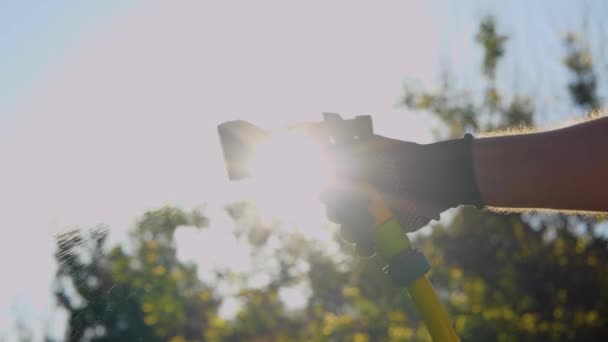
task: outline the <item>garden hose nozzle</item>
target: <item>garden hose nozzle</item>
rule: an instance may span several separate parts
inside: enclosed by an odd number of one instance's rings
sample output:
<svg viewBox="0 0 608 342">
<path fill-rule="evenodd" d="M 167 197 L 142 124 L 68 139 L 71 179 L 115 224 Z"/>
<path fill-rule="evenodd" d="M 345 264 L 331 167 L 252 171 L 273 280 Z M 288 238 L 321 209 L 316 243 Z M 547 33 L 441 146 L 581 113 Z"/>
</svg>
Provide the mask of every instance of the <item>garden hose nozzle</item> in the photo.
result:
<svg viewBox="0 0 608 342">
<path fill-rule="evenodd" d="M 364 193 L 370 200 L 369 210 L 373 217 L 373 227 L 365 227 L 374 241 L 377 262 L 387 275 L 399 287 L 407 288 L 434 341 L 450 342 L 458 341 L 447 312 L 441 304 L 426 275 L 430 267 L 424 255 L 412 248 L 408 237 L 378 192 L 371 188 L 363 188 Z M 229 121 L 218 126 L 218 131 L 229 178 L 233 180 L 249 177 L 252 172 L 251 165 L 255 156 L 256 144 L 270 138 L 276 131 L 265 130 L 245 121 Z M 342 119 L 338 114 L 324 113 L 323 122 L 294 125 L 278 131 L 303 131 L 311 138 L 330 146 L 346 144 L 356 139 L 362 141 L 373 135 L 371 116 L 361 116 L 348 120 Z"/>
</svg>

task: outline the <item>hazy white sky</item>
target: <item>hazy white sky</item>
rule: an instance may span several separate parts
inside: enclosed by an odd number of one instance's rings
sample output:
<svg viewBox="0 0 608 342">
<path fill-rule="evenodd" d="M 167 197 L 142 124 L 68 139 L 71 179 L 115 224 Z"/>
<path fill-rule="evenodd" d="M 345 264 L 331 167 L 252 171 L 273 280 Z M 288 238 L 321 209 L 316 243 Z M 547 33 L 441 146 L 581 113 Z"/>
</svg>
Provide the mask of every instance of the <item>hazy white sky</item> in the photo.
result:
<svg viewBox="0 0 608 342">
<path fill-rule="evenodd" d="M 406 77 L 431 85 L 441 62 L 456 63 L 474 87 L 471 70 L 477 56 L 471 52 L 471 33 L 483 8 L 501 7 L 464 2 L 446 6 L 440 1 L 392 1 L 378 2 L 348 1 L 289 3 L 278 1 L 236 2 L 135 2 L 128 6 L 116 1 L 73 5 L 61 0 L 51 5 L 0 4 L 0 50 L 0 70 L 4 76 L 0 84 L 0 226 L 6 232 L 0 242 L 0 265 L 9 275 L 0 288 L 0 336 L 11 329 L 12 319 L 11 303 L 16 299 L 35 320 L 44 316 L 50 295 L 47 287 L 53 274 L 52 235 L 74 225 L 110 224 L 116 239 L 137 213 L 166 204 L 189 206 L 207 203 L 217 238 L 230 245 L 227 218 L 219 214 L 224 203 L 239 193 L 227 182 L 216 134 L 216 126 L 223 121 L 240 118 L 268 127 L 307 120 L 319 120 L 322 112 L 329 111 L 346 115 L 373 114 L 377 133 L 420 142 L 430 142 L 429 125 L 422 116 L 396 107 Z M 545 11 L 543 7 L 522 2 L 512 8 L 499 8 L 510 31 L 518 32 L 522 16 Z M 197 257 L 222 259 L 217 242 L 201 239 L 196 245 L 210 254 Z M 537 33 L 528 29 L 530 36 L 514 49 L 517 58 Z M 559 24 L 568 7 L 550 9 Z M 538 28 L 552 27 L 539 19 Z"/>
<path fill-rule="evenodd" d="M 422 120 L 395 108 L 404 75 L 424 80 L 431 79 L 436 58 L 436 36 L 427 8 L 415 3 L 389 2 L 381 4 L 343 2 L 292 4 L 277 1 L 248 3 L 169 2 L 118 11 L 97 24 L 83 27 L 88 33 L 64 46 L 64 55 L 46 46 L 55 59 L 36 81 L 19 103 L 4 107 L 4 136 L 0 150 L 3 168 L 0 180 L 0 226 L 12 232 L 4 236 L 0 248 L 0 264 L 12 276 L 4 280 L 0 296 L 3 330 L 7 331 L 14 294 L 34 312 L 44 307 L 49 299 L 48 285 L 53 273 L 52 235 L 71 225 L 111 224 L 116 236 L 138 212 L 165 204 L 189 206 L 208 202 L 214 224 L 227 232 L 229 223 L 217 214 L 230 195 L 216 134 L 216 126 L 223 121 L 238 118 L 270 126 L 306 120 L 319 120 L 324 110 L 350 115 L 374 113 L 378 132 L 418 140 L 429 139 Z M 54 39 L 45 35 L 37 39 Z"/>
</svg>

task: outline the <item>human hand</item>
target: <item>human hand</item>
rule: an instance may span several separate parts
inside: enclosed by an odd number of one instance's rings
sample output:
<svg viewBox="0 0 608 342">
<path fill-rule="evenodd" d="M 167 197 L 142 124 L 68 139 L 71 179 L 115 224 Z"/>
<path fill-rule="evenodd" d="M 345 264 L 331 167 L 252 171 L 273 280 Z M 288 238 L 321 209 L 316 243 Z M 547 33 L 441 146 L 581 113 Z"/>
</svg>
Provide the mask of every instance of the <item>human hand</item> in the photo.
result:
<svg viewBox="0 0 608 342">
<path fill-rule="evenodd" d="M 461 204 L 473 204 L 481 207 L 481 198 L 477 190 L 471 164 L 470 142 L 465 139 L 446 141 L 428 145 L 423 145 L 374 135 L 364 140 L 356 140 L 330 148 L 330 152 L 333 163 L 335 178 L 334 184 L 323 194 L 322 199 L 327 207 L 327 215 L 329 219 L 341 225 L 341 233 L 345 239 L 357 243 L 359 250 L 366 254 L 373 252 L 373 244 L 371 232 L 375 222 L 369 208 L 369 189 L 380 195 L 396 219 L 406 232 L 414 231 L 426 225 L 433 219 L 438 219 L 441 212 Z"/>
</svg>

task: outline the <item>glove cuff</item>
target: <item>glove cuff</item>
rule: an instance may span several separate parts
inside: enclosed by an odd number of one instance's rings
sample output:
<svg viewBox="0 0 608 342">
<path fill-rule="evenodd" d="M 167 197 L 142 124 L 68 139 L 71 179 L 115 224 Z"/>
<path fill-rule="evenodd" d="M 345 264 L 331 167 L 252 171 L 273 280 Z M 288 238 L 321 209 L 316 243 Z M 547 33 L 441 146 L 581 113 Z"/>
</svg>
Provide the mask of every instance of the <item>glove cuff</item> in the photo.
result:
<svg viewBox="0 0 608 342">
<path fill-rule="evenodd" d="M 462 139 L 465 146 L 465 158 L 462 159 L 460 167 L 463 173 L 463 181 L 469 185 L 465 187 L 470 190 L 463 193 L 463 204 L 468 205 L 472 205 L 481 210 L 484 206 L 483 199 L 477 183 L 475 172 L 472 147 L 474 137 L 468 132 Z"/>
<path fill-rule="evenodd" d="M 462 205 L 472 205 L 480 209 L 484 206 L 483 199 L 478 187 L 475 174 L 472 147 L 474 137 L 470 134 L 466 134 L 462 139 L 448 140 L 428 145 L 424 145 L 425 162 L 428 168 L 427 172 L 434 174 L 432 178 L 436 181 L 432 184 L 431 183 L 427 193 L 430 198 L 436 201 L 441 199 L 447 207 Z"/>
</svg>

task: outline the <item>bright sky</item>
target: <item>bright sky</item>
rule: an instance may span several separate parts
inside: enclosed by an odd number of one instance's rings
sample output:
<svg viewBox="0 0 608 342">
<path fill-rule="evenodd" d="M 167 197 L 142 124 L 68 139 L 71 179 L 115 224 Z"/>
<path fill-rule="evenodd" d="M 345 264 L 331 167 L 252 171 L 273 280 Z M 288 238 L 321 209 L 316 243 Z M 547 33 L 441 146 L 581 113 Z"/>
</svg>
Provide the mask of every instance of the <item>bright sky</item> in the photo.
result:
<svg viewBox="0 0 608 342">
<path fill-rule="evenodd" d="M 546 8 L 538 2 L 518 2 L 510 7 L 484 2 L 459 2 L 446 6 L 443 2 L 403 1 L 370 2 L 350 1 L 290 3 L 275 1 L 249 2 L 131 2 L 128 6 L 119 1 L 77 2 L 57 1 L 34 5 L 22 1 L 0 4 L 0 121 L 0 225 L 6 233 L 0 241 L 0 265 L 7 275 L 0 288 L 0 339 L 13 329 L 14 307 L 37 323 L 50 316 L 49 285 L 54 272 L 52 235 L 74 225 L 110 224 L 116 240 L 137 214 L 164 204 L 191 206 L 207 203 L 214 233 L 198 239 L 184 254 L 206 260 L 222 260 L 231 242 L 230 223 L 221 212 L 225 203 L 239 196 L 239 190 L 228 184 L 216 135 L 216 125 L 230 119 L 245 119 L 267 127 L 302 121 L 319 120 L 323 111 L 337 112 L 347 116 L 373 114 L 377 133 L 420 142 L 430 142 L 429 124 L 423 117 L 396 107 L 405 77 L 432 85 L 441 64 L 458 68 L 457 76 L 478 87 L 476 66 L 479 56 L 470 49 L 477 20 L 487 11 L 498 11 L 508 33 L 513 34 L 513 61 L 529 54 L 540 60 L 548 50 L 560 53 L 559 40 L 539 43 L 540 37 L 554 36 L 566 28 L 581 28 L 572 15 L 581 8 L 568 8 L 563 0 Z M 554 62 L 546 64 L 538 79 L 509 87 L 527 90 L 564 78 L 557 56 Z M 527 69 L 507 59 L 503 71 L 506 81 L 516 68 Z M 596 12 L 607 8 L 594 2 Z"/>
</svg>

